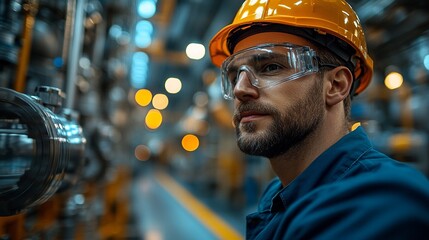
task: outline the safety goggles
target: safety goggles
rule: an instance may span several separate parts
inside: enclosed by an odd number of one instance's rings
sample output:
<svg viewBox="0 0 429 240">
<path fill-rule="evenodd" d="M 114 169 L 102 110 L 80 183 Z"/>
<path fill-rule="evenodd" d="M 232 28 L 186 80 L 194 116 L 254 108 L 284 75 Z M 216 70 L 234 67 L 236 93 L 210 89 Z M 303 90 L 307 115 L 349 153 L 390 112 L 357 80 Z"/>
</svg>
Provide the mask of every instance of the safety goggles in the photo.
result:
<svg viewBox="0 0 429 240">
<path fill-rule="evenodd" d="M 222 72 L 222 78 L 221 85 L 224 98 L 230 100 L 235 98 L 233 91 L 237 83 L 245 76 L 250 80 L 251 85 L 257 88 L 266 88 L 274 86 L 284 82 L 294 80 L 313 73 L 318 72 L 318 64 L 315 51 L 306 46 L 300 46 L 288 43 L 282 43 L 280 44 L 264 44 L 237 52 L 226 59 L 223 63 L 221 68 Z"/>
</svg>

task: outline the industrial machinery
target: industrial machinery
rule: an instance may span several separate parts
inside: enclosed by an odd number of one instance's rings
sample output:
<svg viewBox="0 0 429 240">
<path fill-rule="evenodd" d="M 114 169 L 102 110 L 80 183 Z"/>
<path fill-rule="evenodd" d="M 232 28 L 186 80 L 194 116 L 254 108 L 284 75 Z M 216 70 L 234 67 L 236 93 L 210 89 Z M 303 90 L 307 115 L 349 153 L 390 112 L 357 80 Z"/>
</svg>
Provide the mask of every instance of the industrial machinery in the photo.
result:
<svg viewBox="0 0 429 240">
<path fill-rule="evenodd" d="M 47 239 L 74 239 L 78 237 L 92 239 L 102 236 L 107 237 L 125 233 L 122 228 L 127 220 L 127 207 L 117 205 L 118 197 L 123 200 L 127 195 L 122 192 L 128 181 L 127 167 L 113 166 L 112 155 L 115 128 L 107 116 L 103 117 L 102 110 L 105 104 L 111 104 L 110 101 L 100 102 L 102 96 L 100 84 L 102 59 L 104 52 L 106 21 L 103 17 L 103 8 L 98 0 L 68 0 L 60 1 L 38 0 L 0 0 L 0 237 L 6 239 L 42 238 Z M 113 106 L 108 111 L 116 111 Z"/>
<path fill-rule="evenodd" d="M 44 202 L 61 188 L 65 189 L 75 184 L 83 165 L 84 153 L 84 148 L 86 141 L 81 128 L 77 122 L 76 115 L 73 111 L 61 108 L 62 99 L 60 89 L 40 86 L 36 90 L 37 96 L 30 96 L 5 88 L 0 88 L 0 153 L 0 164 L 1 168 L 0 175 L 0 215 L 14 215 Z"/>
</svg>

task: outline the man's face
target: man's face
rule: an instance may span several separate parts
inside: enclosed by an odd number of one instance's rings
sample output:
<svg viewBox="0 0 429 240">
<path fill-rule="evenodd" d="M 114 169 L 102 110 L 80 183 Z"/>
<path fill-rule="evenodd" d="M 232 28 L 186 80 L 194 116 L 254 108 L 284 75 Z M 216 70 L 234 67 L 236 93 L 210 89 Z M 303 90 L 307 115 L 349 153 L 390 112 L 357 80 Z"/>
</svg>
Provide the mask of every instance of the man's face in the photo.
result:
<svg viewBox="0 0 429 240">
<path fill-rule="evenodd" d="M 285 152 L 302 141 L 318 127 L 323 119 L 325 105 L 323 95 L 323 81 L 319 74 L 313 74 L 293 81 L 287 82 L 269 88 L 259 89 L 252 86 L 244 73 L 237 83 L 234 90 L 235 102 L 234 123 L 236 128 L 238 147 L 247 154 L 263 156 L 270 158 L 275 157 Z M 237 44 L 235 51 L 245 49 L 257 45 L 270 42 L 272 43 L 274 38 L 278 42 L 287 42 L 302 45 L 309 45 L 309 43 L 303 39 L 289 34 L 281 33 L 262 33 L 253 35 Z"/>
</svg>

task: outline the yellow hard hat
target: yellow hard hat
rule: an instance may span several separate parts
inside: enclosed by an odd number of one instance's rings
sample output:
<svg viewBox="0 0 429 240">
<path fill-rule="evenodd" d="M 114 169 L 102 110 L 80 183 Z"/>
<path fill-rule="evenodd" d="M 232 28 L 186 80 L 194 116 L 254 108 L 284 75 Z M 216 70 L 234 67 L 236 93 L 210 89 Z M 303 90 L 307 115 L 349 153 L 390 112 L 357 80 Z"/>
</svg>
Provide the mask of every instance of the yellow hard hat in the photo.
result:
<svg viewBox="0 0 429 240">
<path fill-rule="evenodd" d="M 342 0 L 246 0 L 241 7 L 234 18 L 233 23 L 223 28 L 212 38 L 209 48 L 212 61 L 216 66 L 220 67 L 222 63 L 227 57 L 231 55 L 231 50 L 228 44 L 231 37 L 239 30 L 247 31 L 246 29 L 259 24 L 277 24 L 289 26 L 295 28 L 309 29 L 315 33 L 311 36 L 318 36 L 331 35 L 341 40 L 351 46 L 354 50 L 353 56 L 347 56 L 348 60 L 353 62 L 354 66 L 354 75 L 355 79 L 354 94 L 360 93 L 367 87 L 371 80 L 373 72 L 373 62 L 368 53 L 364 33 L 357 15 L 348 3 Z M 332 50 L 332 45 L 320 43 Z"/>
</svg>

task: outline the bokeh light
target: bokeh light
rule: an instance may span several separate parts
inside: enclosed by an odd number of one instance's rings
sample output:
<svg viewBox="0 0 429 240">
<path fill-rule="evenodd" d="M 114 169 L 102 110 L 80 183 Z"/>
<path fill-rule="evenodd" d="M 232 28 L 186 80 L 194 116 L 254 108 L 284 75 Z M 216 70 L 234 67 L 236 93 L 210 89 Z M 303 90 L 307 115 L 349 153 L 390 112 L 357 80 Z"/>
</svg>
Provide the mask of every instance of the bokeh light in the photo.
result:
<svg viewBox="0 0 429 240">
<path fill-rule="evenodd" d="M 149 160 L 150 156 L 151 156 L 151 152 L 149 148 L 147 146 L 143 145 L 138 145 L 135 149 L 135 156 L 138 160 L 142 161 L 146 161 Z"/>
<path fill-rule="evenodd" d="M 186 55 L 191 59 L 197 60 L 202 59 L 205 55 L 205 49 L 204 45 L 197 43 L 190 43 L 186 48 Z"/>
<path fill-rule="evenodd" d="M 138 14 L 143 18 L 150 18 L 155 15 L 156 11 L 156 4 L 155 0 L 141 0 L 138 6 Z"/>
<path fill-rule="evenodd" d="M 400 73 L 396 72 L 390 72 L 386 77 L 384 82 L 386 87 L 391 90 L 397 89 L 398 88 L 402 86 L 403 82 L 403 77 Z"/>
<path fill-rule="evenodd" d="M 352 131 L 356 130 L 360 125 L 361 127 L 361 122 L 356 122 L 352 125 L 351 129 Z"/>
<path fill-rule="evenodd" d="M 154 108 L 159 109 L 157 110 L 162 110 L 166 108 L 168 106 L 169 102 L 168 97 L 164 94 L 156 94 L 153 98 L 152 103 Z"/>
<path fill-rule="evenodd" d="M 186 134 L 182 139 L 182 146 L 184 150 L 191 152 L 197 150 L 199 146 L 199 141 L 198 137 L 192 134 Z"/>
<path fill-rule="evenodd" d="M 147 89 L 140 89 L 136 92 L 135 97 L 135 101 L 136 101 L 138 105 L 143 106 L 143 107 L 149 105 L 152 99 L 152 93 Z"/>
<path fill-rule="evenodd" d="M 162 115 L 160 111 L 156 109 L 152 109 L 150 110 L 149 110 L 145 118 L 145 123 L 148 128 L 154 130 L 158 128 L 159 128 L 162 123 L 163 119 Z"/>
<path fill-rule="evenodd" d="M 209 102 L 209 98 L 207 93 L 205 92 L 199 91 L 194 94 L 193 98 L 195 105 L 199 107 L 203 107 L 207 105 Z"/>
<path fill-rule="evenodd" d="M 165 88 L 167 92 L 171 94 L 175 94 L 179 92 L 181 90 L 182 86 L 181 80 L 180 79 L 171 77 L 172 78 L 168 78 L 165 82 Z"/>
<path fill-rule="evenodd" d="M 148 54 L 143 52 L 135 52 L 133 55 L 132 59 L 131 68 L 131 84 L 135 89 L 143 88 L 146 86 L 149 68 L 149 59 L 150 61 Z"/>
<path fill-rule="evenodd" d="M 154 28 L 151 22 L 146 20 L 140 20 L 136 25 L 136 29 L 135 42 L 137 47 L 144 48 L 149 47 L 152 42 L 152 36 Z"/>
<path fill-rule="evenodd" d="M 429 54 L 425 56 L 424 59 L 424 65 L 427 70 L 429 70 Z"/>
</svg>

